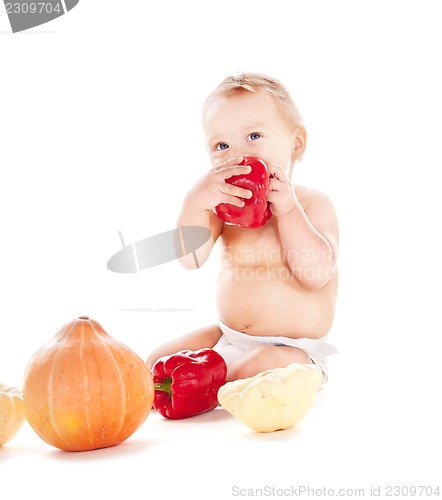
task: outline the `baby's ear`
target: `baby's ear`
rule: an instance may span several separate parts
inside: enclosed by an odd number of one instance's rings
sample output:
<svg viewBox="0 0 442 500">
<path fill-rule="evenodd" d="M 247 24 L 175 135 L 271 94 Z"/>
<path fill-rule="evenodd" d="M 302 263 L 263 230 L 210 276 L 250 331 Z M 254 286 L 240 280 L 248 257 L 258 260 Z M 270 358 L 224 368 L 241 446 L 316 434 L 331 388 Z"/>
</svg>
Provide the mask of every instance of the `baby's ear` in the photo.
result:
<svg viewBox="0 0 442 500">
<path fill-rule="evenodd" d="M 300 125 L 300 126 L 296 127 L 295 131 L 293 147 L 292 158 L 295 161 L 301 159 L 306 149 L 306 145 L 307 135 L 305 127 Z"/>
</svg>

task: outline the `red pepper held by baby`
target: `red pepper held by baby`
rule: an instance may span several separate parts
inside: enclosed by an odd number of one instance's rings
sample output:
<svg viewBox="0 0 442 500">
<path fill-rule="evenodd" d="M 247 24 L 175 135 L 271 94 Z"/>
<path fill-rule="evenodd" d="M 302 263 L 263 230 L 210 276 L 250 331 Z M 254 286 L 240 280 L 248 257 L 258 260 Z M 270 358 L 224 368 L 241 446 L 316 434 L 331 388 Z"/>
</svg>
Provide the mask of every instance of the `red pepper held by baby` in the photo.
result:
<svg viewBox="0 0 442 500">
<path fill-rule="evenodd" d="M 251 199 L 241 198 L 244 202 L 244 207 L 239 207 L 226 203 L 219 204 L 214 210 L 217 216 L 226 223 L 247 228 L 256 228 L 264 225 L 272 215 L 266 199 L 269 189 L 269 174 L 267 166 L 262 160 L 252 157 L 243 157 L 242 162 L 238 165 L 249 165 L 253 169 L 247 174 L 243 174 L 230 177 L 224 182 L 252 191 Z"/>
</svg>

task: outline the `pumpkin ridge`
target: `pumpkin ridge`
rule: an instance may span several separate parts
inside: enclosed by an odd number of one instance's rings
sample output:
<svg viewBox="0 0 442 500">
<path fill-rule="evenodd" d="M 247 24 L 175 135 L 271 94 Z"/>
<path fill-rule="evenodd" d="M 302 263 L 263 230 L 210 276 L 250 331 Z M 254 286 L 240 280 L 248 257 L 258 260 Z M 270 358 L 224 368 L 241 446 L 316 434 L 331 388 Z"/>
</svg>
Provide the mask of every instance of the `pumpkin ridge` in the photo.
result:
<svg viewBox="0 0 442 500">
<path fill-rule="evenodd" d="M 121 400 L 122 406 L 120 414 L 120 426 L 118 431 L 116 434 L 119 436 L 123 431 L 125 426 L 127 414 L 127 393 L 125 380 L 123 367 L 119 363 L 115 357 L 114 348 L 119 351 L 119 347 L 115 342 L 115 345 L 108 344 L 106 347 L 113 362 L 116 368 L 118 374 L 119 382 L 121 386 Z"/>
<path fill-rule="evenodd" d="M 92 354 L 93 359 L 95 364 L 98 376 L 100 387 L 99 393 L 100 395 L 100 408 L 102 416 L 101 437 L 101 447 L 103 447 L 105 442 L 106 426 L 107 421 L 104 406 L 104 399 L 103 380 L 102 375 L 95 351 L 94 343 L 89 335 L 88 338 Z M 100 338 L 99 332 L 96 331 L 95 326 L 93 322 L 89 320 L 90 328 L 96 337 L 95 341 L 99 342 L 107 348 L 106 341 Z M 89 434 L 92 436 L 92 433 Z"/>
<path fill-rule="evenodd" d="M 86 335 L 85 328 L 85 324 L 86 323 L 82 322 L 82 341 L 80 344 L 79 355 L 83 372 L 83 389 L 87 395 L 90 393 L 89 388 L 89 383 L 88 370 L 86 364 L 87 353 L 84 354 L 85 349 L 90 346 L 92 353 L 92 357 L 97 367 L 97 370 L 100 383 L 100 396 L 102 399 L 102 385 L 101 374 L 99 370 L 97 361 L 93 346 L 89 335 Z M 91 426 L 89 416 L 90 399 L 85 399 L 85 410 L 84 415 L 88 438 L 90 446 L 94 446 L 93 440 L 93 436 L 91 430 Z M 89 345 L 86 345 L 86 340 L 87 340 Z M 103 414 L 103 408 L 102 411 Z"/>
<path fill-rule="evenodd" d="M 54 378 L 57 373 L 59 373 L 58 367 L 59 363 L 58 358 L 60 358 L 63 353 L 63 348 L 57 347 L 53 356 L 52 365 L 49 373 L 48 382 L 48 389 L 47 402 L 48 414 L 52 427 L 61 443 L 65 446 L 68 446 L 68 444 L 63 433 L 59 431 L 57 420 L 55 417 L 54 403 L 55 401 L 55 391 L 54 389 L 56 385 L 54 382 Z M 70 324 L 70 329 L 74 329 L 74 326 Z"/>
</svg>

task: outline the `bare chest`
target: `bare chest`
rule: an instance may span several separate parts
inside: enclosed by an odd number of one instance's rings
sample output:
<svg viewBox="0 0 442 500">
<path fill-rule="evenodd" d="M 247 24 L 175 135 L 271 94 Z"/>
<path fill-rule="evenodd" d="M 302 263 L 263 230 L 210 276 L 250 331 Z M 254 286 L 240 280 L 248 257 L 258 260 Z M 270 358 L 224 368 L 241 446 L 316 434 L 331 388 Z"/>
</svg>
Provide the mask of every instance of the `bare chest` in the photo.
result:
<svg viewBox="0 0 442 500">
<path fill-rule="evenodd" d="M 247 229 L 231 226 L 226 226 L 223 230 L 221 241 L 221 255 L 222 263 L 234 266 L 279 266 L 284 265 L 284 253 L 276 226 L 271 219 L 263 228 Z"/>
</svg>

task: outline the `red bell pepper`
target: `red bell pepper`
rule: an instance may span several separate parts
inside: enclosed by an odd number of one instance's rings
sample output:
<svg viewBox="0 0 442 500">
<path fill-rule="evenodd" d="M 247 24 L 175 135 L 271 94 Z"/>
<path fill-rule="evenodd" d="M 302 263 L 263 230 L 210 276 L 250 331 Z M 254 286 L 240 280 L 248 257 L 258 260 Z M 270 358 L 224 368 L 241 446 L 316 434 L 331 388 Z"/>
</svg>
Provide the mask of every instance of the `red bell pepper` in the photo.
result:
<svg viewBox="0 0 442 500">
<path fill-rule="evenodd" d="M 253 169 L 247 174 L 243 174 L 230 177 L 224 182 L 252 191 L 251 199 L 241 198 L 245 204 L 242 208 L 226 203 L 219 204 L 214 210 L 217 216 L 226 223 L 236 225 L 247 228 L 256 228 L 264 225 L 271 216 L 271 212 L 266 199 L 269 188 L 269 174 L 267 166 L 262 160 L 252 157 L 244 157 L 242 161 L 239 165 L 250 165 Z"/>
<path fill-rule="evenodd" d="M 169 356 L 164 356 L 157 360 L 152 369 L 155 391 L 153 406 L 163 417 L 174 419 L 180 419 L 189 417 L 213 410 L 218 406 L 217 394 L 220 387 L 226 383 L 227 366 L 224 360 L 220 354 L 212 349 L 205 348 L 197 351 L 183 350 Z"/>
</svg>

